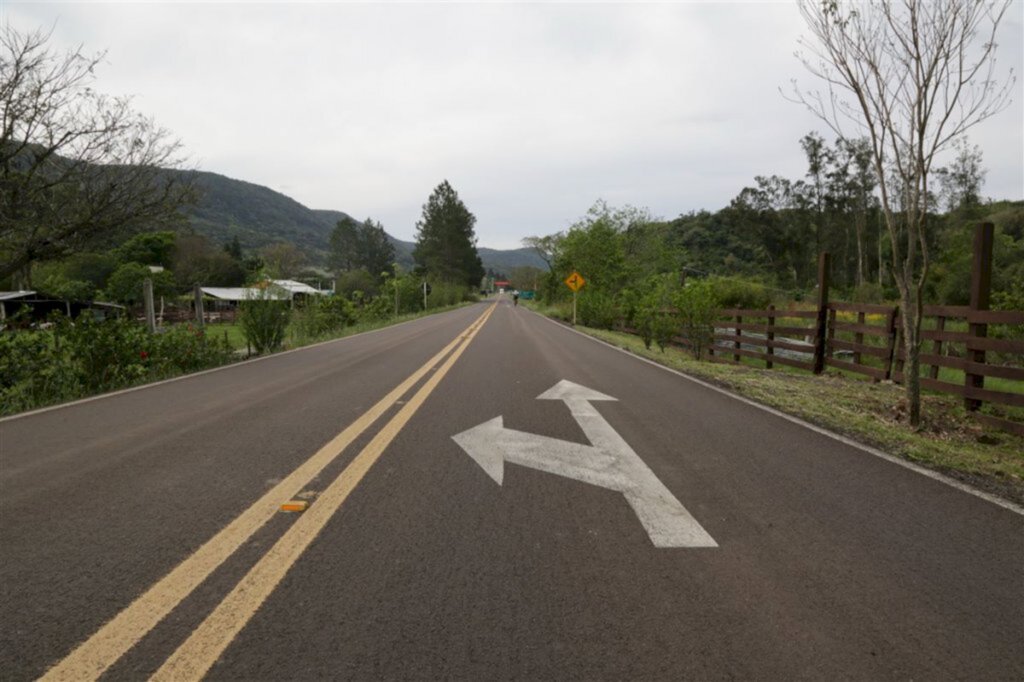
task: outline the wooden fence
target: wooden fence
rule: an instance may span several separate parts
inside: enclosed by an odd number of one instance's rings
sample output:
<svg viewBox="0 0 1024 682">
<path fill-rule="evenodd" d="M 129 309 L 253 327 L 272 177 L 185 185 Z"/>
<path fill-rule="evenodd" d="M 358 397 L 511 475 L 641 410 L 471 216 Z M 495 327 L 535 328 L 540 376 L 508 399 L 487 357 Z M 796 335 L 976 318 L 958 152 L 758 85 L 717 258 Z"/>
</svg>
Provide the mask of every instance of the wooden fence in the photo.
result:
<svg viewBox="0 0 1024 682">
<path fill-rule="evenodd" d="M 829 255 L 823 253 L 819 264 L 818 301 L 806 309 L 717 310 L 709 356 L 713 361 L 738 363 L 748 358 L 763 361 L 767 369 L 779 364 L 820 374 L 826 367 L 867 376 L 873 380 L 903 383 L 905 355 L 903 347 L 899 306 L 829 302 L 828 297 Z M 924 306 L 920 363 L 924 373 L 920 379 L 922 388 L 963 397 L 967 409 L 976 413 L 984 402 L 1024 409 L 1024 311 L 990 311 L 989 306 L 993 225 L 987 223 L 978 226 L 975 237 L 971 296 L 969 306 Z M 982 423 L 1024 436 L 1024 422 L 977 413 L 976 417 Z M 992 338 L 991 327 L 1021 327 L 1013 338 Z M 1014 382 L 1007 391 L 984 387 L 985 377 Z M 964 373 L 962 383 L 956 383 L 943 376 L 942 368 Z M 689 347 L 688 339 L 676 337 L 672 344 Z"/>
</svg>

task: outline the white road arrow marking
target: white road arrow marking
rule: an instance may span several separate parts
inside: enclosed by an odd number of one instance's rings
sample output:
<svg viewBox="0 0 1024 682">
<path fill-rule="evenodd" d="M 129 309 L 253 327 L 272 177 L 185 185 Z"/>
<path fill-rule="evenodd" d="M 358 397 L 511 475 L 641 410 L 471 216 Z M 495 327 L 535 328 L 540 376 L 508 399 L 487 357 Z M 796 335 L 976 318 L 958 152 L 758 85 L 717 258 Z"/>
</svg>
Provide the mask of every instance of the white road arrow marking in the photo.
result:
<svg viewBox="0 0 1024 682">
<path fill-rule="evenodd" d="M 623 493 L 656 547 L 718 547 L 713 539 L 591 404 L 595 401 L 613 401 L 617 399 L 563 379 L 551 389 L 540 395 L 538 399 L 564 401 L 590 441 L 590 446 L 505 428 L 500 416 L 454 436 L 454 440 L 501 486 L 506 461 Z"/>
</svg>

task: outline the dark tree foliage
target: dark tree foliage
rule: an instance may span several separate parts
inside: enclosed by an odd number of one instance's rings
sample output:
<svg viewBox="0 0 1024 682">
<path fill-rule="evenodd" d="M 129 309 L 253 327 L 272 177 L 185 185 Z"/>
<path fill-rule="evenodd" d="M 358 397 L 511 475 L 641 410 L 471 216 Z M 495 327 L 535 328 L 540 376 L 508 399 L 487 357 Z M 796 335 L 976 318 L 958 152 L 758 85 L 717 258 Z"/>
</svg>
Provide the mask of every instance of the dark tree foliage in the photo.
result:
<svg viewBox="0 0 1024 682">
<path fill-rule="evenodd" d="M 476 249 L 476 238 L 474 232 L 475 217 L 466 207 L 446 179 L 433 192 L 424 206 L 421 220 L 417 224 L 417 240 L 413 255 L 418 267 L 427 274 L 440 280 L 477 287 L 484 275 L 484 269 Z"/>
<path fill-rule="evenodd" d="M 175 232 L 165 231 L 158 232 L 147 232 L 136 235 L 113 251 L 116 258 L 123 263 L 131 262 L 168 268 L 172 266 L 175 251 L 176 237 Z"/>
<path fill-rule="evenodd" d="M 385 273 L 390 272 L 395 259 L 395 250 L 381 223 L 368 218 L 362 224 L 347 216 L 338 221 L 330 237 L 329 266 L 338 274 L 362 270 L 369 272 L 375 281 L 381 281 Z"/>
<path fill-rule="evenodd" d="M 232 240 L 224 245 L 224 251 L 235 260 L 241 261 L 244 258 L 240 241 L 236 234 L 232 239 Z"/>
<path fill-rule="evenodd" d="M 379 282 L 385 274 L 390 272 L 395 259 L 395 252 L 394 247 L 387 235 L 382 224 L 367 217 L 360 232 L 360 261 L 359 266 L 364 268 Z"/>
<path fill-rule="evenodd" d="M 338 221 L 330 236 L 330 247 L 329 264 L 332 270 L 338 273 L 356 270 L 359 266 L 359 223 L 349 216 L 345 217 Z"/>
</svg>

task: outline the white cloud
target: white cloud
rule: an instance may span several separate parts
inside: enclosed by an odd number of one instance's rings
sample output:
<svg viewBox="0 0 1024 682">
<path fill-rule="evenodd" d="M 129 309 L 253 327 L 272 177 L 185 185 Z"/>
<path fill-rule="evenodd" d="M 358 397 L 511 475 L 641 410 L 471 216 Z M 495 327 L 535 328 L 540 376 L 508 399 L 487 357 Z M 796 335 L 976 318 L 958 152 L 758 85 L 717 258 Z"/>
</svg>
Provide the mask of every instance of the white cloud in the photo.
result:
<svg viewBox="0 0 1024 682">
<path fill-rule="evenodd" d="M 802 21 L 791 4 L 272 4 L 24 4 L 4 2 L 1 17 L 22 29 L 55 24 L 54 43 L 109 50 L 98 84 L 107 92 L 136 95 L 136 107 L 176 133 L 203 169 L 270 186 L 311 207 L 337 209 L 378 219 L 396 236 L 411 240 L 422 203 L 441 179 L 448 178 L 477 217 L 481 246 L 515 247 L 523 236 L 563 229 L 599 198 L 646 207 L 667 218 L 689 210 L 721 208 L 758 174 L 802 175 L 805 169 L 798 138 L 823 125 L 778 93 L 793 78 L 814 85 L 793 56 Z M 1021 86 L 1011 108 L 972 132 L 989 169 L 986 193 L 1004 199 L 1024 196 Z M 1022 66 L 1021 2 L 1015 2 L 1003 27 L 1000 60 L 1020 73 Z"/>
</svg>

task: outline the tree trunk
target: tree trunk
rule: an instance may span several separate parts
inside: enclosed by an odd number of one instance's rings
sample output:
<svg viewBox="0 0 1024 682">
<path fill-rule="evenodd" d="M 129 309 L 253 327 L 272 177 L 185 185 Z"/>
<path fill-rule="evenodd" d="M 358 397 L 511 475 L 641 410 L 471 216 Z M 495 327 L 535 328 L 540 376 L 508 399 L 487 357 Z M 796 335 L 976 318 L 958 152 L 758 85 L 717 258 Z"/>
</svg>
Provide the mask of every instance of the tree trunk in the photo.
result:
<svg viewBox="0 0 1024 682">
<path fill-rule="evenodd" d="M 915 428 L 919 427 L 921 414 L 920 381 L 920 362 L 921 306 L 920 295 L 912 285 L 908 286 L 896 279 L 900 290 L 902 330 L 905 359 L 903 370 L 903 381 L 908 408 L 909 424 Z"/>
<path fill-rule="evenodd" d="M 864 249 L 864 236 L 866 217 L 863 213 L 857 215 L 855 226 L 857 254 L 856 286 L 861 287 L 864 283 L 865 260 Z"/>
<path fill-rule="evenodd" d="M 884 287 L 883 272 L 884 272 L 883 247 L 883 239 L 886 232 L 882 229 L 881 220 L 881 212 L 879 212 L 878 241 L 877 245 L 878 247 L 878 283 L 879 287 Z"/>
</svg>

